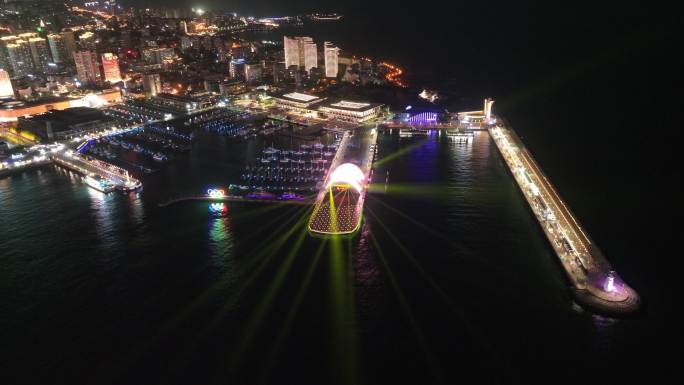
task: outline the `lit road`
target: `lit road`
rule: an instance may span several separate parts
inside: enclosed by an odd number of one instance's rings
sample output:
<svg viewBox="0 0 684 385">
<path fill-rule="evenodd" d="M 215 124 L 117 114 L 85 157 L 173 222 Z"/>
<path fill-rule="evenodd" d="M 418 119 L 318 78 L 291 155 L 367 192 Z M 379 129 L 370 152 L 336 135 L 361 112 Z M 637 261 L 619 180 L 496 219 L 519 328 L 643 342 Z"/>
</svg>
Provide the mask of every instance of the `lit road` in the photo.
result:
<svg viewBox="0 0 684 385">
<path fill-rule="evenodd" d="M 575 217 L 514 132 L 504 127 L 496 126 L 488 130 L 516 181 L 564 268 L 576 291 L 578 298 L 588 305 L 609 312 L 628 312 L 638 309 L 639 296 L 616 275 L 608 262 Z"/>
</svg>

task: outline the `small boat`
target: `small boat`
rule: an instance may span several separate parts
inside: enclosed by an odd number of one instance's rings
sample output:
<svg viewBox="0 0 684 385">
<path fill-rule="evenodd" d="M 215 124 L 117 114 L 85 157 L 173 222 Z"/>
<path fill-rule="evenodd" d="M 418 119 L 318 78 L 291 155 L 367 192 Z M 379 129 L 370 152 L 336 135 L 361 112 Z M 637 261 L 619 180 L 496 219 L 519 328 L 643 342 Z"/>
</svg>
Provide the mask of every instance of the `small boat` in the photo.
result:
<svg viewBox="0 0 684 385">
<path fill-rule="evenodd" d="M 251 199 L 274 199 L 275 195 L 274 194 L 263 191 L 256 191 L 250 193 L 246 195 L 246 198 Z"/>
<path fill-rule="evenodd" d="M 165 154 L 158 152 L 154 154 L 153 159 L 156 161 L 163 162 L 168 160 L 168 158 Z"/>
<path fill-rule="evenodd" d="M 287 191 L 289 192 L 285 192 L 278 198 L 281 200 L 290 200 L 303 201 L 304 199 L 304 197 L 295 193 L 291 191 Z"/>
</svg>

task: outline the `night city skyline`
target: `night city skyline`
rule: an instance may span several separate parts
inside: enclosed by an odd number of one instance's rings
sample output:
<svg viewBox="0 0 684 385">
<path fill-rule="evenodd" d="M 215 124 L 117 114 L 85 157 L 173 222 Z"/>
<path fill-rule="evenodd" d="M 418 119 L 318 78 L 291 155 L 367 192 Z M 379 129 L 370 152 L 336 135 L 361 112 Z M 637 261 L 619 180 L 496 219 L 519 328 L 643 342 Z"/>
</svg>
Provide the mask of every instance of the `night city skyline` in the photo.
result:
<svg viewBox="0 0 684 385">
<path fill-rule="evenodd" d="M 479 1 L 438 2 L 222 0 L 4 0 L 0 5 L 0 334 L 4 349 L 0 367 L 4 384 L 558 384 L 670 383 L 676 377 L 677 355 L 670 352 L 679 327 L 674 324 L 679 227 L 676 223 L 681 178 L 677 112 L 682 20 L 679 13 L 660 5 L 595 2 Z"/>
</svg>

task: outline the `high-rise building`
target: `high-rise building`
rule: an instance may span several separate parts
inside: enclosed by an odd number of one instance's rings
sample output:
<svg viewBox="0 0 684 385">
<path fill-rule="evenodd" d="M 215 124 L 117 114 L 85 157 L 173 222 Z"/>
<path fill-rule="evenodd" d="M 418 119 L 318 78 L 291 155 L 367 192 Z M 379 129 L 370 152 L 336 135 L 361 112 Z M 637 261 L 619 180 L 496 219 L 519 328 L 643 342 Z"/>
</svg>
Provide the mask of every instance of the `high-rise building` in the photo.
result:
<svg viewBox="0 0 684 385">
<path fill-rule="evenodd" d="M 244 75 L 245 73 L 244 69 L 245 65 L 245 60 L 243 59 L 232 59 L 229 65 L 229 73 L 231 78 L 236 79 L 241 79 Z"/>
<path fill-rule="evenodd" d="M 65 49 L 66 53 L 66 57 L 65 61 L 73 61 L 73 55 L 77 50 L 77 46 L 74 34 L 74 32 L 70 30 L 66 31 L 60 32 L 60 35 L 64 44 Z"/>
<path fill-rule="evenodd" d="M 329 42 L 325 42 L 324 45 L 325 72 L 325 76 L 331 78 L 336 78 L 338 75 L 338 60 L 340 48 L 334 46 Z"/>
<path fill-rule="evenodd" d="M 58 34 L 50 34 L 47 38 L 52 57 L 53 63 L 63 63 L 67 61 L 69 56 L 68 55 L 64 40 L 62 36 Z"/>
<path fill-rule="evenodd" d="M 293 38 L 285 36 L 284 39 L 285 61 L 286 68 L 295 65 L 303 68 L 308 71 L 312 68 L 318 68 L 317 46 L 311 37 L 293 37 Z"/>
<path fill-rule="evenodd" d="M 260 63 L 245 63 L 244 67 L 245 81 L 248 82 L 253 82 L 261 80 L 263 72 L 263 65 Z"/>
<path fill-rule="evenodd" d="M 91 51 L 78 51 L 73 54 L 77 72 L 77 76 L 80 82 L 86 84 L 101 84 L 102 78 L 100 72 L 99 65 L 97 61 L 97 55 Z"/>
<path fill-rule="evenodd" d="M 307 71 L 309 71 L 313 68 L 318 68 L 318 63 L 317 48 L 316 44 L 312 41 L 308 42 L 302 42 L 304 57 L 304 64 L 303 68 Z"/>
<path fill-rule="evenodd" d="M 291 38 L 287 36 L 284 36 L 284 47 L 285 65 L 287 69 L 294 65 L 299 66 L 299 46 L 298 42 L 296 38 Z"/>
<path fill-rule="evenodd" d="M 14 97 L 14 92 L 12 84 L 8 72 L 3 69 L 0 69 L 0 98 L 7 98 Z"/>
<path fill-rule="evenodd" d="M 94 33 L 88 31 L 80 35 L 78 45 L 81 50 L 92 51 L 96 51 L 97 47 L 97 42 L 96 37 Z"/>
<path fill-rule="evenodd" d="M 101 58 L 104 76 L 104 81 L 113 84 L 122 81 L 121 74 L 119 66 L 118 57 L 111 53 L 104 53 Z"/>
<path fill-rule="evenodd" d="M 9 55 L 7 45 L 13 44 L 16 39 L 16 36 L 4 36 L 0 38 L 0 68 L 6 69 L 11 76 L 13 73 L 13 69 L 11 63 L 9 59 Z"/>
<path fill-rule="evenodd" d="M 161 83 L 160 76 L 157 72 L 143 75 L 143 87 L 146 93 L 147 93 L 151 96 L 155 96 L 160 93 L 162 88 Z"/>
<path fill-rule="evenodd" d="M 193 43 L 191 38 L 187 36 L 182 36 L 181 39 L 181 50 L 185 51 L 186 50 L 192 47 Z"/>
<path fill-rule="evenodd" d="M 159 64 L 165 67 L 172 65 L 176 56 L 173 48 L 150 48 L 143 50 L 143 57 L 146 63 L 152 65 Z"/>
<path fill-rule="evenodd" d="M 50 52 L 46 39 L 38 37 L 28 39 L 28 41 L 34 68 L 37 72 L 45 73 L 48 69 L 48 65 L 51 61 L 51 57 Z"/>
<path fill-rule="evenodd" d="M 33 65 L 31 55 L 31 51 L 28 42 L 23 40 L 18 40 L 14 43 L 7 45 L 8 57 L 15 77 L 25 76 L 33 72 Z"/>
</svg>

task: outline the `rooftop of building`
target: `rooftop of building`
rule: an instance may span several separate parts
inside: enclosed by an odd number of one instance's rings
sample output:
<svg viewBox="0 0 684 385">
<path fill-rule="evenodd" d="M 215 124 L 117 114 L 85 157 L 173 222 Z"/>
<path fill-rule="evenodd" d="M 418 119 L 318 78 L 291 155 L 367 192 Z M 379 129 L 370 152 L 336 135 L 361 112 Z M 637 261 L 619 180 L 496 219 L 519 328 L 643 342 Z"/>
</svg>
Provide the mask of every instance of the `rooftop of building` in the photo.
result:
<svg viewBox="0 0 684 385">
<path fill-rule="evenodd" d="M 324 100 L 320 96 L 313 95 L 297 92 L 290 92 L 288 93 L 277 94 L 273 97 L 295 102 L 302 103 L 313 103 L 318 102 Z"/>
<path fill-rule="evenodd" d="M 359 102 L 355 101 L 343 100 L 336 101 L 331 101 L 323 104 L 321 107 L 330 108 L 340 110 L 359 112 L 370 110 L 381 106 L 384 104 L 377 103 Z"/>
<path fill-rule="evenodd" d="M 25 119 L 37 122 L 46 122 L 48 121 L 62 124 L 66 126 L 84 123 L 87 122 L 103 120 L 105 116 L 101 110 L 88 107 L 73 107 L 62 110 L 52 110 L 45 113 L 32 116 Z"/>
</svg>

